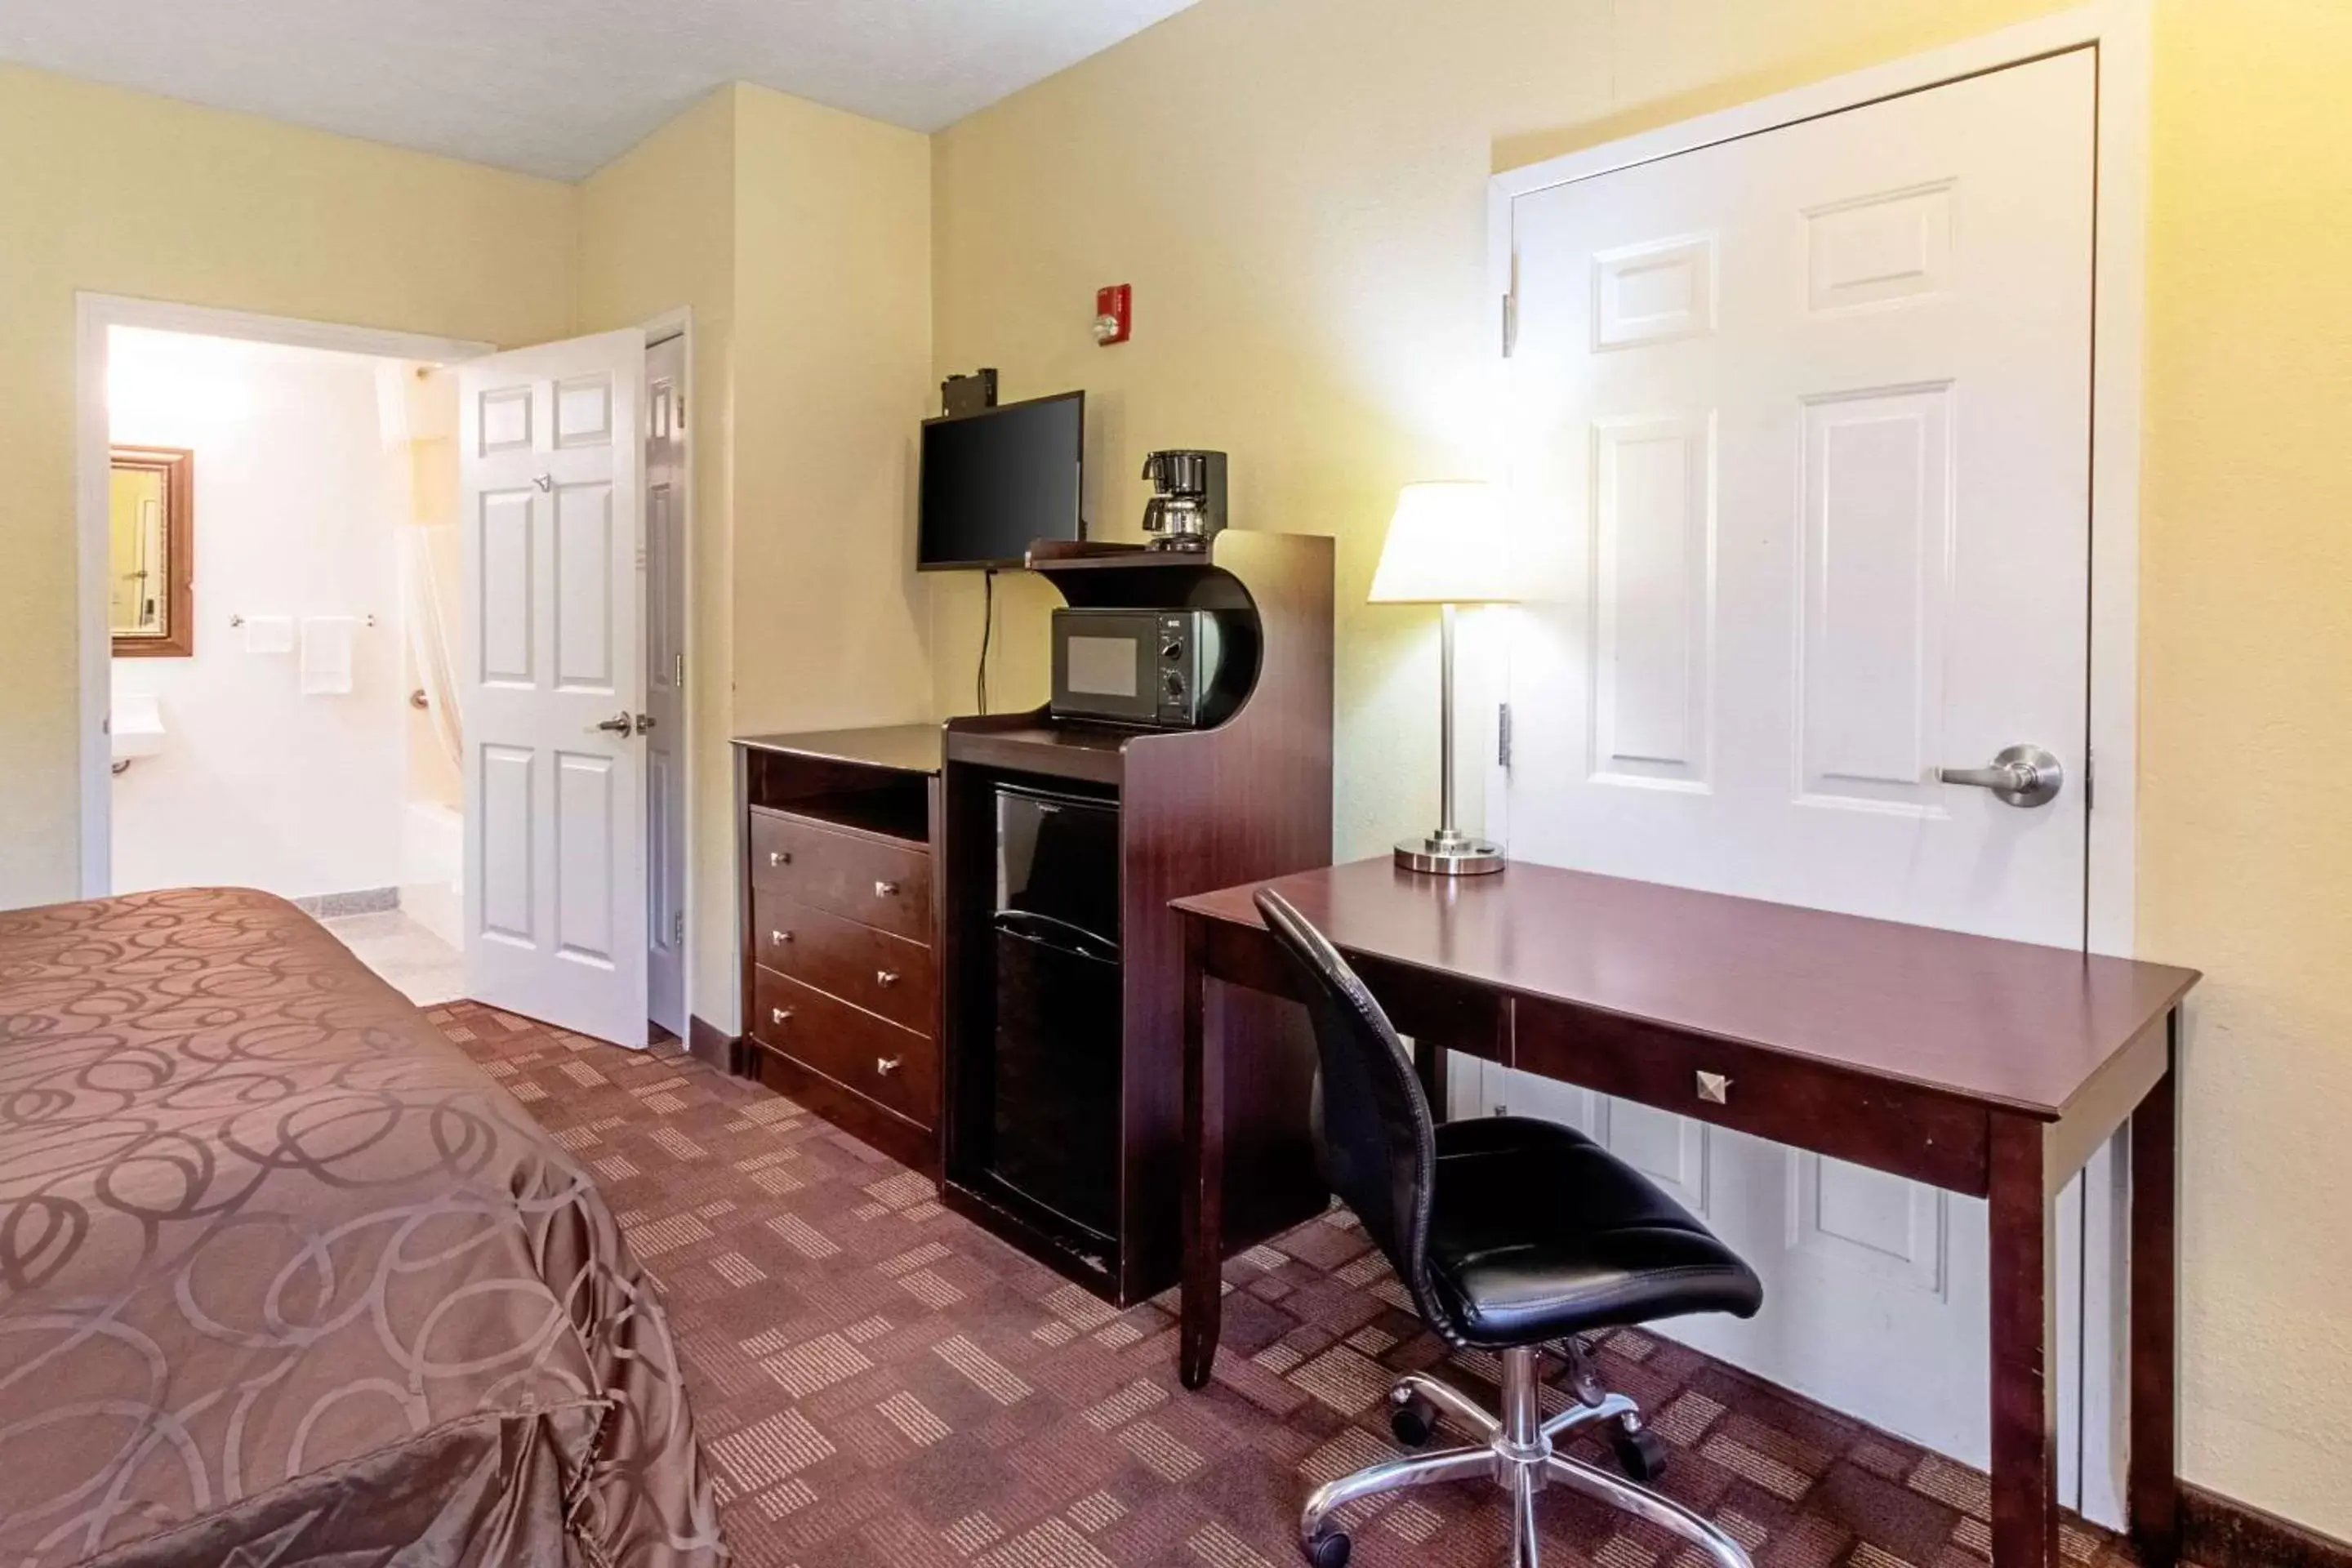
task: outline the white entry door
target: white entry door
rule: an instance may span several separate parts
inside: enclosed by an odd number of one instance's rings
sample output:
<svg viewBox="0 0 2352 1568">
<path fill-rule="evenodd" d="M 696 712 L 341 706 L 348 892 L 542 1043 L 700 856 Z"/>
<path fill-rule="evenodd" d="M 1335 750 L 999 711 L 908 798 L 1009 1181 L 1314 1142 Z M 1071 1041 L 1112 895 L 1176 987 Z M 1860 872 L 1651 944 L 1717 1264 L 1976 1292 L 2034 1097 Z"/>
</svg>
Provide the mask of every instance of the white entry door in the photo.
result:
<svg viewBox="0 0 2352 1568">
<path fill-rule="evenodd" d="M 1538 597 L 1517 615 L 1509 676 L 1514 753 L 1503 794 L 1511 853 L 1521 859 L 2048 943 L 2080 946 L 2084 926 L 2095 63 L 2085 49 L 1541 190 L 1514 202 L 1517 337 L 1507 366 L 1513 471 Z M 1666 1331 L 1864 1418 L 1981 1464 L 1988 1447 L 1984 1205 L 1855 1166 L 1498 1071 L 1488 1100 L 1580 1122 L 1706 1217 L 1765 1278 L 1768 1308 L 1755 1321 L 1689 1319 Z M 1985 767 L 2011 745 L 2041 747 L 2064 770 L 2054 800 L 2020 807 L 1982 788 L 1939 781 L 1937 768 Z"/>
<path fill-rule="evenodd" d="M 638 721 L 645 706 L 644 585 L 641 568 L 643 332 L 631 329 L 490 356 L 459 366 L 465 627 L 461 684 L 466 727 L 465 942 L 469 994 L 478 1000 L 615 1043 L 641 1046 L 647 1041 L 646 763 Z"/>
</svg>

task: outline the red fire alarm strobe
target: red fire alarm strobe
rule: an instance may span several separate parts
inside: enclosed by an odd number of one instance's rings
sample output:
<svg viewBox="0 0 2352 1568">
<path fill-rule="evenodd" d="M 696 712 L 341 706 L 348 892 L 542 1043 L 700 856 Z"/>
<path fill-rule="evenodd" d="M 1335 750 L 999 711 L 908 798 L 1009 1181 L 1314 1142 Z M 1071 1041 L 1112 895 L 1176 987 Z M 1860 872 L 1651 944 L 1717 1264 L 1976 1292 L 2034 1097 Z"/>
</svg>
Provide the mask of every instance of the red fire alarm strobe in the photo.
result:
<svg viewBox="0 0 2352 1568">
<path fill-rule="evenodd" d="M 1094 333 L 1099 346 L 1108 346 L 1129 341 L 1131 330 L 1131 285 L 1120 284 L 1098 289 L 1097 292 Z"/>
</svg>

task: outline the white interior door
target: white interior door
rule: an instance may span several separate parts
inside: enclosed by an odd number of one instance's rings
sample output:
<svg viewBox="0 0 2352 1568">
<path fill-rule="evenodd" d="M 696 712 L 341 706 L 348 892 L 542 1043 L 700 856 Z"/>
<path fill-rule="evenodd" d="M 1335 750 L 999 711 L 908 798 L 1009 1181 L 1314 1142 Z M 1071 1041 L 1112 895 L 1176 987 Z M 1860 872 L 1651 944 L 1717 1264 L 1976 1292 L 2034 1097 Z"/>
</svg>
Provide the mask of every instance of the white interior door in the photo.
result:
<svg viewBox="0 0 2352 1568">
<path fill-rule="evenodd" d="M 655 343 L 646 352 L 645 524 L 646 589 L 647 710 L 655 722 L 646 734 L 649 964 L 648 1017 L 682 1039 L 688 1035 L 685 953 L 687 912 L 686 647 L 686 483 L 685 338 L 682 333 Z"/>
<path fill-rule="evenodd" d="M 1523 859 L 2053 944 L 2081 945 L 2084 921 L 2095 66 L 2086 49 L 1538 191 L 1514 203 L 1517 334 L 1509 365 L 1513 471 L 1538 596 L 1519 613 L 1509 661 L 1514 754 L 1504 792 L 1512 854 Z M 1988 1453 L 1984 1205 L 1844 1163 L 1496 1070 L 1486 1100 L 1580 1122 L 1709 1220 L 1764 1276 L 1768 1308 L 1757 1321 L 1688 1319 L 1667 1331 L 1822 1401 L 1979 1464 Z M 2021 742 L 2053 752 L 2065 773 L 2056 798 L 2029 808 L 1937 777 L 1937 767 L 1980 766 Z"/>
<path fill-rule="evenodd" d="M 631 329 L 499 354 L 459 366 L 464 601 L 461 687 L 466 725 L 465 946 L 469 992 L 476 999 L 616 1043 L 643 1046 L 647 1037 L 646 745 L 637 722 L 646 699 L 642 560 L 644 333 Z"/>
</svg>

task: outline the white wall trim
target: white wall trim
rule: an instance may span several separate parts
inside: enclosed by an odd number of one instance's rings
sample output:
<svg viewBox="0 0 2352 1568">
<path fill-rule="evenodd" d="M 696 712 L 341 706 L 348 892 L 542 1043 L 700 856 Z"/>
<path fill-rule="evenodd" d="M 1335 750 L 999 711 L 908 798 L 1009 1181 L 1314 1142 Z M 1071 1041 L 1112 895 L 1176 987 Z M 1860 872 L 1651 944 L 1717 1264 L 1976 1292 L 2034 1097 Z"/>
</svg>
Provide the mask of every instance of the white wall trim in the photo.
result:
<svg viewBox="0 0 2352 1568">
<path fill-rule="evenodd" d="M 683 384 L 689 412 L 685 422 L 680 512 L 684 540 L 683 606 L 686 635 L 687 682 L 683 699 L 688 742 L 682 749 L 683 828 L 686 839 L 684 906 L 687 915 L 685 942 L 682 955 L 684 1011 L 689 1032 L 697 1011 L 696 960 L 708 936 L 696 917 L 698 889 L 703 879 L 696 841 L 698 764 L 692 726 L 704 651 L 698 645 L 697 607 L 698 554 L 704 542 L 696 523 L 697 413 L 695 337 L 692 307 L 684 305 L 650 318 L 642 324 L 647 347 L 673 336 L 682 337 Z M 721 933 L 729 952 L 738 943 L 735 932 Z M 644 527 L 642 508 L 638 526 Z"/>
<path fill-rule="evenodd" d="M 110 328 L 126 326 L 435 363 L 451 363 L 492 352 L 488 343 L 89 292 L 77 293 L 77 526 L 80 759 L 79 878 L 82 897 L 103 897 L 112 891 L 110 714 L 111 641 L 107 622 L 110 426 L 106 378 Z"/>
<path fill-rule="evenodd" d="M 2150 0 L 2096 0 L 2091 5 L 1496 174 L 1489 181 L 1489 297 L 1497 306 L 1515 291 L 1514 203 L 1535 193 L 2060 53 L 2095 48 L 2097 80 L 2092 458 L 2089 743 L 2095 762 L 2095 808 L 2089 813 L 2084 942 L 2091 951 L 2129 956 L 2136 949 L 2137 632 L 2143 353 L 2152 31 Z M 2081 1503 L 2094 1519 L 2121 1521 L 2125 1409 L 2107 1397 L 2112 1381 L 2087 1378 Z M 2082 1355 L 2085 1365 L 2115 1368 L 2122 1352 L 2116 1321 L 2122 1305 L 2102 1294 L 2121 1275 L 2117 1262 L 2084 1302 Z M 1487 832 L 1507 835 L 1507 774 L 1489 767 Z M 2082 1179 L 2094 1194 L 2122 1191 L 2111 1148 L 2096 1155 Z M 2095 1197 L 2086 1249 L 2117 1254 L 2104 1199 Z"/>
</svg>

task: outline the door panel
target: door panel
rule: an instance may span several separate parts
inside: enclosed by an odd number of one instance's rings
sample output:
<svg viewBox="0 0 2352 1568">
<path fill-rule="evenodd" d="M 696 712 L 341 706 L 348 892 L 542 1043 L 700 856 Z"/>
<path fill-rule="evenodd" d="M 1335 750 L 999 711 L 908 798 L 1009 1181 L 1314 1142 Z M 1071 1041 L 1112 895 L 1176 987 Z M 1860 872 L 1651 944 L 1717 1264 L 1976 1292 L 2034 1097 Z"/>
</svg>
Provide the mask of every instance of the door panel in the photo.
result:
<svg viewBox="0 0 2352 1568">
<path fill-rule="evenodd" d="M 685 337 L 679 334 L 650 346 L 646 355 L 646 467 L 644 552 L 646 584 L 647 710 L 655 721 L 646 742 L 649 940 L 649 1014 L 652 1021 L 682 1038 L 688 1034 L 685 952 L 687 939 L 687 844 L 686 562 L 686 488 Z"/>
<path fill-rule="evenodd" d="M 643 468 L 635 433 L 644 353 L 641 333 L 625 331 L 495 355 L 459 366 L 467 602 L 460 682 L 467 732 L 466 947 L 470 994 L 488 1003 L 623 1045 L 646 1040 L 645 761 L 634 720 L 644 702 L 642 598 L 635 531 Z"/>
<path fill-rule="evenodd" d="M 2087 52 L 2054 58 L 1533 193 L 1513 205 L 1517 336 L 1507 371 L 1511 475 L 1530 583 L 1508 652 L 1514 752 L 1501 803 L 1518 858 L 2072 947 L 2082 943 L 2087 807 L 2080 782 L 2086 733 L 2094 62 Z M 1483 1102 L 1577 1122 L 1707 1220 L 1763 1274 L 1769 1306 L 1758 1320 L 1681 1319 L 1665 1332 L 1977 1464 L 1988 1454 L 1983 1204 L 1732 1131 L 1489 1068 Z M 2023 742 L 2057 752 L 2070 782 L 2049 806 L 2023 811 L 1936 776 Z"/>
</svg>

